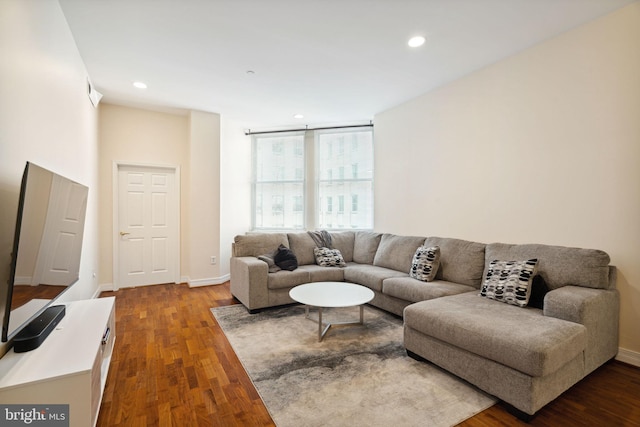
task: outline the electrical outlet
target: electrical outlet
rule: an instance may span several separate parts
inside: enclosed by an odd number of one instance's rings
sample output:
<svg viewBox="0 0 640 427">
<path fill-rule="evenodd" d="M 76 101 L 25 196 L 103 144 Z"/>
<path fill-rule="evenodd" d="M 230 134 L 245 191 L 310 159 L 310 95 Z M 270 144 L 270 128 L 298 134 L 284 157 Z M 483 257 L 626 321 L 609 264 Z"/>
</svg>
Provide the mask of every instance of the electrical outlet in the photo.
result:
<svg viewBox="0 0 640 427">
<path fill-rule="evenodd" d="M 210 263 L 213 265 L 217 264 L 216 263 L 216 256 L 211 256 L 210 259 Z"/>
</svg>

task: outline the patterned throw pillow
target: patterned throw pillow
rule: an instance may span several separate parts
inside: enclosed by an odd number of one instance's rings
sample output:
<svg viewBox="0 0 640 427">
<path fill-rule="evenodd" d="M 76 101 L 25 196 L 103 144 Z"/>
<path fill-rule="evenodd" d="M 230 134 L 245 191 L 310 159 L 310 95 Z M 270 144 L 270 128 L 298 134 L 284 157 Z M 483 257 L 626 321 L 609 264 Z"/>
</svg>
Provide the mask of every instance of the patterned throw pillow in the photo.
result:
<svg viewBox="0 0 640 427">
<path fill-rule="evenodd" d="M 314 250 L 315 259 L 317 264 L 324 267 L 346 267 L 346 264 L 342 256 L 341 252 L 337 249 L 332 249 L 325 247 L 315 247 Z"/>
<path fill-rule="evenodd" d="M 531 292 L 533 278 L 537 269 L 537 259 L 530 259 L 525 261 L 503 261 L 495 260 L 490 263 L 485 280 L 481 289 L 480 295 L 492 299 L 521 307 L 525 307 L 529 300 Z"/>
<path fill-rule="evenodd" d="M 427 282 L 434 280 L 440 263 L 440 250 L 439 246 L 425 247 L 427 246 L 420 246 L 416 251 L 413 258 L 410 273 L 409 271 L 410 277 Z"/>
</svg>

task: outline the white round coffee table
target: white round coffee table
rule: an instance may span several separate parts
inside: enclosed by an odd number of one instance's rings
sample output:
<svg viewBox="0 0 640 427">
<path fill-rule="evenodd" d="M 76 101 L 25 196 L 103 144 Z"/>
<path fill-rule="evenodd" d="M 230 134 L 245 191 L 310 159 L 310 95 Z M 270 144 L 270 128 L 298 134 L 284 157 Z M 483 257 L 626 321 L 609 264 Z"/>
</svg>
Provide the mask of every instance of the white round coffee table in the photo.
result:
<svg viewBox="0 0 640 427">
<path fill-rule="evenodd" d="M 342 282 L 314 282 L 294 287 L 289 293 L 290 297 L 294 300 L 305 305 L 305 317 L 310 320 L 317 321 L 309 316 L 309 306 L 318 307 L 318 340 L 321 341 L 331 326 L 338 325 L 362 325 L 364 320 L 363 315 L 363 305 L 373 299 L 374 295 L 373 291 L 363 286 L 355 284 Z M 337 322 L 324 324 L 322 318 L 322 308 L 351 307 L 354 306 L 360 306 L 360 318 L 359 322 Z"/>
</svg>

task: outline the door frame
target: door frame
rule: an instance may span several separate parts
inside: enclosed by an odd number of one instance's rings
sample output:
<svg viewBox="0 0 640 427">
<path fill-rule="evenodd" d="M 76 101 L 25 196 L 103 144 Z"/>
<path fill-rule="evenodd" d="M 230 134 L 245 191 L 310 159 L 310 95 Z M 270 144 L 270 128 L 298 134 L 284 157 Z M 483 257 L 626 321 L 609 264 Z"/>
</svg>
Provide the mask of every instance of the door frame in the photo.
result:
<svg viewBox="0 0 640 427">
<path fill-rule="evenodd" d="M 172 207 L 174 210 L 174 216 L 177 222 L 176 227 L 177 241 L 175 246 L 174 273 L 174 283 L 180 283 L 181 271 L 180 273 L 181 257 L 181 224 L 180 207 L 181 196 L 180 173 L 180 166 L 174 165 L 130 162 L 112 161 L 112 194 L 113 198 L 112 205 L 112 264 L 113 268 L 112 273 L 113 290 L 116 291 L 120 289 L 119 276 L 119 237 L 118 230 L 120 230 L 119 221 L 119 171 L 121 167 L 166 169 L 174 172 L 175 200 Z"/>
</svg>

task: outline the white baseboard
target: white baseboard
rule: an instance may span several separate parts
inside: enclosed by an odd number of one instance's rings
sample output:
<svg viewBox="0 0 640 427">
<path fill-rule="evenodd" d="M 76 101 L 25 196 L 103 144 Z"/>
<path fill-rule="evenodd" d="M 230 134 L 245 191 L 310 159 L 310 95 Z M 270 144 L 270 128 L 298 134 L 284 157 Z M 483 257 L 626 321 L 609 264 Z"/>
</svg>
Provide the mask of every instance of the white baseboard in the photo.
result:
<svg viewBox="0 0 640 427">
<path fill-rule="evenodd" d="M 190 287 L 196 287 L 214 285 L 218 285 L 226 282 L 230 280 L 230 273 L 225 275 L 217 278 L 211 278 L 192 280 L 187 276 L 181 276 L 180 283 L 186 283 Z M 101 292 L 115 291 L 113 283 L 104 283 L 99 285 L 94 298 L 98 297 Z"/>
<path fill-rule="evenodd" d="M 214 285 L 218 285 L 230 280 L 230 274 L 226 274 L 217 278 L 210 278 L 193 280 L 189 279 L 187 282 L 190 288 L 204 286 Z"/>
<path fill-rule="evenodd" d="M 99 288 L 101 287 L 99 285 L 98 287 L 94 293 L 93 294 L 91 298 L 92 299 L 94 299 L 99 298 L 100 294 L 103 291 Z"/>
<path fill-rule="evenodd" d="M 640 367 L 640 352 L 637 352 L 622 348 L 619 348 L 618 354 L 615 358 L 616 360 L 635 366 Z"/>
<path fill-rule="evenodd" d="M 32 283 L 32 276 L 16 276 L 14 279 L 14 284 L 17 285 L 31 285 Z"/>
<path fill-rule="evenodd" d="M 98 293 L 98 295 L 102 292 L 107 292 L 116 290 L 114 288 L 114 287 L 113 283 L 105 283 L 98 285 L 97 295 Z"/>
</svg>

